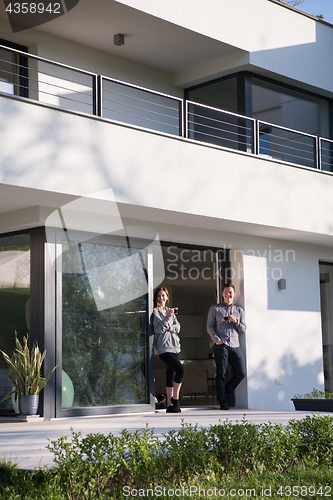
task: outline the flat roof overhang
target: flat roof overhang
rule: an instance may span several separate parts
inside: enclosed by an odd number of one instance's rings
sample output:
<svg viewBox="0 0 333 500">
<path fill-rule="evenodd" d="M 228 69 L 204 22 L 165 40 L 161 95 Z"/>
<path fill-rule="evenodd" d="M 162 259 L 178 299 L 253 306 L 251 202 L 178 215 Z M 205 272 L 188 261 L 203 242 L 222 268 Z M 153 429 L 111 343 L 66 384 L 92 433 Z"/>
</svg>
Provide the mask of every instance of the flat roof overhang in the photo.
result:
<svg viewBox="0 0 333 500">
<path fill-rule="evenodd" d="M 267 238 L 329 247 L 333 246 L 333 234 L 325 234 L 295 230 L 289 228 L 277 227 L 215 217 L 210 217 L 183 212 L 174 211 L 117 202 L 117 206 L 120 216 L 126 225 L 126 220 L 137 221 L 138 225 L 150 223 L 156 228 L 157 224 L 179 227 L 187 227 L 193 229 L 212 231 L 262 238 Z M 80 196 L 23 187 L 4 184 L 0 184 L 0 234 L 27 229 L 44 225 L 47 217 L 56 209 L 80 198 Z"/>
<path fill-rule="evenodd" d="M 114 0 L 98 0 L 98 9 L 96 3 L 89 0 L 81 0 L 71 11 L 54 20 L 36 27 L 39 31 L 107 53 L 161 70 L 175 75 L 193 68 L 227 58 L 247 55 L 248 52 L 199 33 L 122 4 Z M 20 38 L 25 45 L 25 30 L 14 35 L 8 34 L 6 38 L 17 43 Z M 125 34 L 125 44 L 121 47 L 114 45 L 113 36 L 118 33 Z M 0 18 L 9 20 L 3 2 L 0 2 Z"/>
</svg>

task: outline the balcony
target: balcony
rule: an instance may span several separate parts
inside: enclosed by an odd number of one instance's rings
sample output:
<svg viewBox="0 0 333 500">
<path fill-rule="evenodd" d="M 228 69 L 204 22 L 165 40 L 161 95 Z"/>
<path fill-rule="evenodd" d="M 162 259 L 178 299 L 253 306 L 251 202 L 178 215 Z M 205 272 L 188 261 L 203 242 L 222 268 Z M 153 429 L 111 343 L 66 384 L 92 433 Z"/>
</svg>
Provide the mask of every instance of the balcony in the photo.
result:
<svg viewBox="0 0 333 500">
<path fill-rule="evenodd" d="M 173 136 L 216 147 L 317 170 L 324 172 L 333 173 L 333 141 L 226 111 L 181 99 L 58 63 L 0 45 L 0 94 L 13 96 L 34 101 L 49 106 L 81 114 L 92 115 L 117 123 L 127 124 L 140 129 L 154 131 L 169 136 Z"/>
</svg>

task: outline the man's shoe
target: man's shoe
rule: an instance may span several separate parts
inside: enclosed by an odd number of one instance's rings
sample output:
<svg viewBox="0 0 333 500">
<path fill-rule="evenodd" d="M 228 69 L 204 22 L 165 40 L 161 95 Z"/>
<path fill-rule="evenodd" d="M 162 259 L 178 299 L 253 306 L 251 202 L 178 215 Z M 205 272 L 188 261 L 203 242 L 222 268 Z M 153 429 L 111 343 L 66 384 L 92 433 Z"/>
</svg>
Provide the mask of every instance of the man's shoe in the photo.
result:
<svg viewBox="0 0 333 500">
<path fill-rule="evenodd" d="M 220 410 L 229 410 L 229 409 L 226 403 L 220 405 Z"/>
</svg>

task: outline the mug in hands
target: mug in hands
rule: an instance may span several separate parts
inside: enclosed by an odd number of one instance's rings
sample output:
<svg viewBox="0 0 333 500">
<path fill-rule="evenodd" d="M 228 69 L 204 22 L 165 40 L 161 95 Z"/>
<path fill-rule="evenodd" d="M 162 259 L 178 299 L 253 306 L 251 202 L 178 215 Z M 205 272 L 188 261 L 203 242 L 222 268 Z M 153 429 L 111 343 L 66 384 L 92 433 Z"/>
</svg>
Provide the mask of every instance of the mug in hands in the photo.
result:
<svg viewBox="0 0 333 500">
<path fill-rule="evenodd" d="M 180 308 L 176 307 L 171 308 L 174 310 L 174 314 L 178 314 L 179 310 L 179 309 Z"/>
<path fill-rule="evenodd" d="M 224 321 L 229 321 L 229 315 L 224 315 L 223 317 Z"/>
</svg>

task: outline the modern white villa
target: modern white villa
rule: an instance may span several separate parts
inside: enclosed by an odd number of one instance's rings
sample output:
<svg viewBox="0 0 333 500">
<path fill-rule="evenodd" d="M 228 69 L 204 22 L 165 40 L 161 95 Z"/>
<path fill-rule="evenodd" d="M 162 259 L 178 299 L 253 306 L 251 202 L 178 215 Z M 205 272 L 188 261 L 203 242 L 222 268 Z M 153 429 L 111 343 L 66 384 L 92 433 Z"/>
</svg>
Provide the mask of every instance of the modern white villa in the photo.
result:
<svg viewBox="0 0 333 500">
<path fill-rule="evenodd" d="M 61 16 L 32 28 L 13 30 L 3 1 L 0 6 L 0 346 L 9 355 L 14 346 L 14 331 L 21 339 L 26 333 L 46 351 L 45 372 L 59 365 L 40 397 L 39 415 L 49 418 L 155 411 L 156 396 L 163 392 L 153 345 L 151 318 L 154 288 L 161 284 L 169 289 L 171 305 L 178 307 L 181 326 L 182 361 L 185 365 L 184 394 L 193 397 L 210 391 L 207 404 L 217 404 L 213 397 L 215 367 L 205 321 L 210 306 L 221 299 L 221 285 L 232 282 L 236 288 L 236 303 L 244 307 L 248 332 L 240 339 L 248 374 L 237 388 L 232 403 L 237 408 L 267 410 L 292 410 L 292 397 L 315 389 L 333 391 L 333 25 L 276 0 L 80 0 Z M 14 412 L 10 399 L 0 404 L 0 413 Z M 0 376 L 0 399 L 11 389 Z"/>
</svg>

